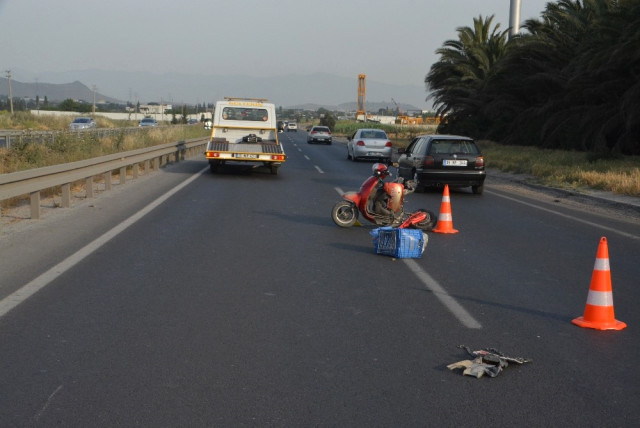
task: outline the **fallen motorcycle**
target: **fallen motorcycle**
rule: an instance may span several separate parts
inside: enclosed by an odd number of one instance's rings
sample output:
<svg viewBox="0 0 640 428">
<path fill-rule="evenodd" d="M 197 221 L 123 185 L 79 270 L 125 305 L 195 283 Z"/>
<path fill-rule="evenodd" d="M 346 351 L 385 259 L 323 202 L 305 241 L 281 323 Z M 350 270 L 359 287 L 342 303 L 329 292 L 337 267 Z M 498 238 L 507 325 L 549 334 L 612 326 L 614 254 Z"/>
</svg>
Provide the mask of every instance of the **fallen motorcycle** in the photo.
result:
<svg viewBox="0 0 640 428">
<path fill-rule="evenodd" d="M 415 190 L 415 182 L 411 180 L 405 182 L 403 178 L 399 177 L 393 181 L 384 181 L 384 179 L 392 175 L 386 164 L 376 162 L 372 167 L 372 176 L 363 182 L 358 192 L 345 192 L 342 200 L 335 204 L 332 210 L 332 219 L 340 227 L 352 227 L 358 220 L 360 214 L 369 221 L 379 226 L 406 227 L 418 228 L 424 231 L 431 231 L 437 220 L 433 212 L 422 208 L 412 213 L 404 213 L 404 197 Z"/>
</svg>

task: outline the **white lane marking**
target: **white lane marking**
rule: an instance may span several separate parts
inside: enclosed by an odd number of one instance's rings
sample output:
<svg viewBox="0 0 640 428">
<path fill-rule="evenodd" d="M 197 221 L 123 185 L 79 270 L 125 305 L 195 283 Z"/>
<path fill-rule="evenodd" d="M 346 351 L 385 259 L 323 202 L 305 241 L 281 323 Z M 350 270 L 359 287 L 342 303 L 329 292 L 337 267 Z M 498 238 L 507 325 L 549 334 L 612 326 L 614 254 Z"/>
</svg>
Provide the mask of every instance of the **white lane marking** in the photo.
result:
<svg viewBox="0 0 640 428">
<path fill-rule="evenodd" d="M 146 206 L 141 210 L 131 216 L 59 263 L 37 277 L 0 301 L 0 318 L 26 300 L 61 275 L 73 267 L 140 219 L 167 200 L 169 198 L 195 180 L 208 169 L 208 167 L 203 169 L 167 192 Z"/>
<path fill-rule="evenodd" d="M 35 420 L 39 420 L 39 419 L 49 406 L 54 397 L 63 387 L 63 385 L 59 385 L 48 398 L 45 403 L 43 407 L 40 410 L 35 416 L 34 418 Z"/>
<path fill-rule="evenodd" d="M 321 174 L 324 174 L 324 172 L 319 166 L 315 165 L 316 170 Z"/>
<path fill-rule="evenodd" d="M 459 321 L 466 327 L 474 329 L 478 329 L 482 328 L 481 324 L 477 321 L 452 297 L 445 291 L 443 287 L 422 269 L 414 260 L 408 259 L 402 259 L 423 284 L 439 299 L 444 306 L 448 308 Z M 337 193 L 342 196 L 344 193 L 342 189 L 338 187 L 334 187 Z"/>
<path fill-rule="evenodd" d="M 585 220 L 566 214 L 550 209 L 546 208 L 530 203 L 519 200 L 514 198 L 490 191 L 487 191 L 487 193 L 515 202 L 531 207 L 569 219 L 591 226 L 599 228 L 614 233 L 633 239 L 640 239 L 640 236 L 635 235 L 621 231 L 620 230 L 605 226 Z"/>
<path fill-rule="evenodd" d="M 410 269 L 420 280 L 449 311 L 467 328 L 476 329 L 482 328 L 481 324 L 477 321 L 452 297 L 443 288 L 412 259 L 402 259 L 404 262 Z"/>
<path fill-rule="evenodd" d="M 309 161 L 310 161 L 310 158 L 306 155 L 304 155 L 304 158 Z"/>
</svg>

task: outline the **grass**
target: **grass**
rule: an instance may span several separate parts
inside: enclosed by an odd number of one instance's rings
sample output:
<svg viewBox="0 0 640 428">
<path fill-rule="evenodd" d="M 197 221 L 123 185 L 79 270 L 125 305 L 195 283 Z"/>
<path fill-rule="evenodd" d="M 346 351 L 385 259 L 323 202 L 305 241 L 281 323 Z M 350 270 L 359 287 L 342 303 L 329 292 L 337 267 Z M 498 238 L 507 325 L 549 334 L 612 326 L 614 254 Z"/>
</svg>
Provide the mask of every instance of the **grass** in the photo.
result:
<svg viewBox="0 0 640 428">
<path fill-rule="evenodd" d="M 479 145 L 485 157 L 488 168 L 496 168 L 505 172 L 531 175 L 537 179 L 540 183 L 554 187 L 574 189 L 588 188 L 612 192 L 616 194 L 632 196 L 640 196 L 640 156 L 594 157 L 593 154 L 571 151 L 542 149 L 533 147 L 520 147 L 504 146 L 488 141 L 480 141 Z"/>
<path fill-rule="evenodd" d="M 11 149 L 0 149 L 0 174 L 77 161 L 100 156 L 188 139 L 204 137 L 210 134 L 202 126 L 194 125 L 175 126 L 141 129 L 133 133 L 117 133 L 113 135 L 99 138 L 93 133 L 62 133 L 56 137 L 53 143 L 12 143 Z M 12 116 L 3 112 L 0 115 L 0 129 L 40 131 L 67 130 L 72 117 L 36 116 L 24 111 Z M 136 126 L 138 122 L 130 121 L 116 121 L 101 117 L 95 117 L 99 128 L 122 128 Z"/>
</svg>

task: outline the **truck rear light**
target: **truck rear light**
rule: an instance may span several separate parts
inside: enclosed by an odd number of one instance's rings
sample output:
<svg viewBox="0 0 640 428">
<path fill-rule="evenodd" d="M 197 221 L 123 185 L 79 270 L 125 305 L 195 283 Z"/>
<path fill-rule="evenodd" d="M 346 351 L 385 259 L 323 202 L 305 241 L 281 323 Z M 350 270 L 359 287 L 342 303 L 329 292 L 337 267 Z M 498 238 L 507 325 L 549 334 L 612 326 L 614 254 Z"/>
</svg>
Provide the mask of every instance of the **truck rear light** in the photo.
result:
<svg viewBox="0 0 640 428">
<path fill-rule="evenodd" d="M 209 158 L 216 158 L 220 157 L 220 153 L 218 152 L 207 151 L 206 153 L 206 157 Z"/>
<path fill-rule="evenodd" d="M 484 157 L 482 156 L 478 156 L 477 158 L 476 156 L 475 165 L 477 167 L 484 167 Z"/>
<path fill-rule="evenodd" d="M 435 164 L 435 162 L 434 157 L 430 156 L 425 156 L 423 164 L 426 166 L 434 166 Z"/>
<path fill-rule="evenodd" d="M 285 155 L 272 155 L 271 158 L 272 160 L 283 161 L 285 160 Z"/>
<path fill-rule="evenodd" d="M 356 145 L 359 146 L 365 146 L 365 145 L 364 141 L 361 140 L 357 142 Z"/>
<path fill-rule="evenodd" d="M 385 147 L 392 147 L 392 145 L 391 141 L 388 141 L 385 143 Z"/>
</svg>

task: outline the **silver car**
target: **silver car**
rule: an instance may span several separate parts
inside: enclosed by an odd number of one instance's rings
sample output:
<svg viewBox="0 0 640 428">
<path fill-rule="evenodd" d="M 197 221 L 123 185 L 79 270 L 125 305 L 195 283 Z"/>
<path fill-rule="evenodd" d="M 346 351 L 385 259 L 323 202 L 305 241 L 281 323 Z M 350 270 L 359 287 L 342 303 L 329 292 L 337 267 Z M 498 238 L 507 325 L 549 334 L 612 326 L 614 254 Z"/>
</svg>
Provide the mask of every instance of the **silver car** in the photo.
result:
<svg viewBox="0 0 640 428">
<path fill-rule="evenodd" d="M 325 126 L 313 126 L 309 131 L 307 137 L 307 143 L 309 144 L 319 142 L 317 143 L 322 143 L 332 145 L 332 137 L 331 132 L 329 128 Z"/>
<path fill-rule="evenodd" d="M 385 131 L 378 129 L 360 129 L 348 138 L 347 147 L 347 158 L 354 161 L 361 159 L 372 159 L 384 162 L 390 162 L 392 155 L 392 144 Z"/>
<path fill-rule="evenodd" d="M 71 122 L 70 126 L 70 130 L 74 130 L 91 129 L 98 127 L 96 123 L 92 118 L 88 117 L 77 117 Z"/>
<path fill-rule="evenodd" d="M 147 126 L 153 127 L 158 126 L 156 119 L 149 117 L 145 117 L 140 121 L 138 126 L 141 127 L 149 127 Z"/>
</svg>

